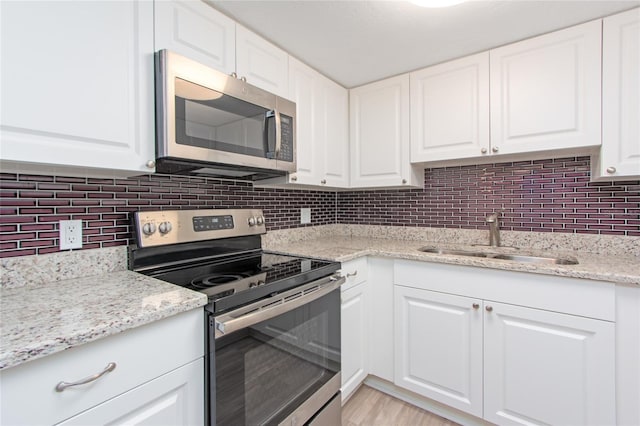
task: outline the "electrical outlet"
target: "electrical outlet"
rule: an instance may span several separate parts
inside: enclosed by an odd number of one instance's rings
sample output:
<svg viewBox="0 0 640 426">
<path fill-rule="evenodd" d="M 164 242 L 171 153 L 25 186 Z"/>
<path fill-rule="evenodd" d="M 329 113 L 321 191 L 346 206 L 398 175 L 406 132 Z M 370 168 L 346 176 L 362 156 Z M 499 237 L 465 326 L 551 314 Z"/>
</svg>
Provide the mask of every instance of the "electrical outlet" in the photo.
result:
<svg viewBox="0 0 640 426">
<path fill-rule="evenodd" d="M 60 240 L 60 249 L 63 250 L 79 248 L 82 248 L 82 220 L 64 220 L 59 222 Z"/>
<path fill-rule="evenodd" d="M 309 208 L 301 208 L 301 224 L 307 224 L 311 223 L 311 209 Z"/>
</svg>

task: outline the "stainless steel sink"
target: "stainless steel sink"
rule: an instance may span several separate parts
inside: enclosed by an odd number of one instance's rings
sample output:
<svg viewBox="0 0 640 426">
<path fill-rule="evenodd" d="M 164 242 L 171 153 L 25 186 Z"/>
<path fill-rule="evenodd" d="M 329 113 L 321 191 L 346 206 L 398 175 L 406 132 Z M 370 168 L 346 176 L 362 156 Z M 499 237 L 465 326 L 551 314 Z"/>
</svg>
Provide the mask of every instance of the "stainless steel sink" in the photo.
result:
<svg viewBox="0 0 640 426">
<path fill-rule="evenodd" d="M 504 254 L 492 252 L 477 251 L 459 250 L 445 249 L 434 247 L 423 247 L 417 250 L 424 252 L 445 255 L 465 256 L 495 259 L 526 263 L 539 263 L 546 264 L 569 265 L 574 265 L 578 264 L 578 260 L 571 258 L 547 257 L 517 254 Z"/>
<path fill-rule="evenodd" d="M 479 252 L 459 250 L 451 250 L 438 248 L 428 247 L 424 247 L 417 250 L 429 253 L 448 255 L 458 255 L 462 256 L 483 257 L 487 257 L 485 252 Z"/>
<path fill-rule="evenodd" d="M 506 260 L 518 262 L 531 263 L 543 263 L 547 264 L 570 265 L 575 265 L 579 263 L 576 259 L 568 258 L 544 257 L 532 256 L 524 255 L 502 254 L 496 254 L 494 255 L 486 256 L 496 259 Z"/>
</svg>

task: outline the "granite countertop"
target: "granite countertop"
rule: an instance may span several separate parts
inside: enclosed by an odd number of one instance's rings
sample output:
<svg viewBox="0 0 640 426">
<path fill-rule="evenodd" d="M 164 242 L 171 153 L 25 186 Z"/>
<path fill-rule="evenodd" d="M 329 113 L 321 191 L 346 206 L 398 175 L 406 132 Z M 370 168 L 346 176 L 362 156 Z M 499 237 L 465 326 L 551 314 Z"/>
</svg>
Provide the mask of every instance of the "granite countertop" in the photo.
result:
<svg viewBox="0 0 640 426">
<path fill-rule="evenodd" d="M 640 257 L 631 255 L 623 255 L 609 256 L 578 251 L 538 251 L 521 248 L 517 249 L 507 247 L 495 248 L 453 244 L 431 243 L 427 241 L 400 240 L 364 237 L 327 236 L 296 242 L 278 242 L 269 246 L 269 250 L 286 254 L 313 257 L 343 262 L 364 256 L 373 256 L 470 266 L 562 276 L 629 284 L 640 285 Z M 508 254 L 523 254 L 536 256 L 572 258 L 580 262 L 576 265 L 537 264 L 478 257 L 436 254 L 422 252 L 417 249 L 425 246 L 472 251 L 480 250 Z"/>
<path fill-rule="evenodd" d="M 203 306 L 207 303 L 207 296 L 199 293 L 130 271 L 121 271 L 43 284 L 0 289 L 1 312 L 0 317 L 0 369 L 11 367 L 27 361 L 39 358 L 183 312 Z"/>
</svg>

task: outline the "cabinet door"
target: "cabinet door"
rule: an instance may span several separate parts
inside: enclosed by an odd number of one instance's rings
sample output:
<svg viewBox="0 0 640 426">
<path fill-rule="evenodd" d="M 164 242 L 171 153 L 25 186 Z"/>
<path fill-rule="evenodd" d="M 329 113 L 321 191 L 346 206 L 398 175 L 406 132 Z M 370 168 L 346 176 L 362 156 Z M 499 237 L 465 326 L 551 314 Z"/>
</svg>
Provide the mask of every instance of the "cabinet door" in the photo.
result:
<svg viewBox="0 0 640 426">
<path fill-rule="evenodd" d="M 412 174 L 410 165 L 409 104 L 409 75 L 406 74 L 352 89 L 350 95 L 351 187 L 377 187 L 411 185 L 423 185 L 416 176 Z"/>
<path fill-rule="evenodd" d="M 288 54 L 257 35 L 240 25 L 236 25 L 236 69 L 239 78 L 245 77 L 248 83 L 257 86 L 282 97 L 288 98 Z"/>
<path fill-rule="evenodd" d="M 348 120 L 349 116 L 348 107 L 348 90 L 321 75 L 321 82 L 323 89 L 324 97 L 324 142 L 320 146 L 321 152 L 319 157 L 322 164 L 321 168 L 324 172 L 322 179 L 326 180 L 326 186 L 344 188 L 349 187 L 349 135 Z"/>
<path fill-rule="evenodd" d="M 44 2 L 17 2 L 1 2 L 1 97 L 0 138 L 2 142 L 2 160 L 40 165 L 43 171 L 86 174 L 88 169 L 102 175 L 97 169 L 108 169 L 122 176 L 154 171 L 145 164 L 155 158 L 153 117 L 153 3 L 148 1 Z"/>
<path fill-rule="evenodd" d="M 235 22 L 201 1 L 162 0 L 154 2 L 155 8 L 155 50 L 168 49 L 226 73 L 235 72 Z"/>
<path fill-rule="evenodd" d="M 365 282 L 341 292 L 341 349 L 342 359 L 341 363 L 342 377 L 342 401 L 346 400 L 366 378 L 368 372 L 367 343 L 368 318 L 367 311 L 367 283 Z"/>
<path fill-rule="evenodd" d="M 615 324 L 610 322 L 490 302 L 485 302 L 485 342 L 484 419 L 497 424 L 603 425 L 616 423 L 615 410 Z"/>
<path fill-rule="evenodd" d="M 317 72 L 294 58 L 289 59 L 289 91 L 290 97 L 296 104 L 296 148 L 297 170 L 295 174 L 295 183 L 313 185 L 320 185 L 321 176 L 320 145 L 324 136 L 322 126 L 324 125 L 323 106 Z"/>
<path fill-rule="evenodd" d="M 601 21 L 598 20 L 499 48 L 490 51 L 490 70 L 491 138 L 492 150 L 498 153 L 514 153 L 600 145 L 601 141 Z"/>
<path fill-rule="evenodd" d="M 59 424 L 64 426 L 103 425 L 141 425 L 150 426 L 173 425 L 177 426 L 200 425 L 204 424 L 204 374 L 203 359 L 201 358 L 97 406 Z"/>
<path fill-rule="evenodd" d="M 411 73 L 411 162 L 417 162 L 456 159 L 483 155 L 489 153 L 489 53 L 486 52 L 438 65 Z"/>
<path fill-rule="evenodd" d="M 640 177 L 640 32 L 640 8 L 603 19 L 603 130 L 603 136 L 599 171 L 594 174 L 612 178 Z"/>
<path fill-rule="evenodd" d="M 432 399 L 477 416 L 482 417 L 482 346 L 483 348 L 481 301 L 474 299 L 400 286 L 395 286 L 395 384 Z"/>
</svg>

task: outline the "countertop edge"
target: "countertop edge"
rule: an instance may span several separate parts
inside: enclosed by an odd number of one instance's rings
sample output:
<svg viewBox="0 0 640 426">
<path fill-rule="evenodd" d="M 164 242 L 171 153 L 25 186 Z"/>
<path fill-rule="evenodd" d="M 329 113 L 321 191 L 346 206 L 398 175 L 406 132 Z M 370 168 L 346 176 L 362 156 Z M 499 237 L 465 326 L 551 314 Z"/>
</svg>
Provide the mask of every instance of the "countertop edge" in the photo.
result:
<svg viewBox="0 0 640 426">
<path fill-rule="evenodd" d="M 137 314 L 114 318 L 113 322 L 103 323 L 97 326 L 84 328 L 74 333 L 60 333 L 59 337 L 46 339 L 35 343 L 29 342 L 12 350 L 0 353 L 0 371 L 10 368 L 60 352 L 108 337 L 176 315 L 195 309 L 203 307 L 208 301 L 206 295 L 196 292 L 190 292 L 189 297 L 183 299 L 178 302 L 159 307 L 152 311 L 141 309 Z M 145 276 L 129 271 L 132 280 Z M 174 286 L 166 282 L 157 281 L 163 285 Z M 175 286 L 178 290 L 183 288 Z M 32 287 L 24 287 L 28 290 Z M 31 330 L 33 327 L 26 326 Z"/>
</svg>

